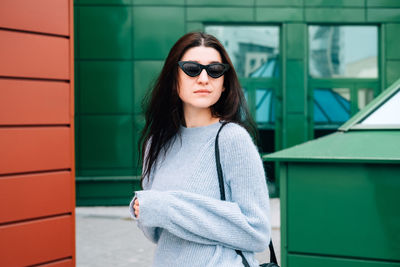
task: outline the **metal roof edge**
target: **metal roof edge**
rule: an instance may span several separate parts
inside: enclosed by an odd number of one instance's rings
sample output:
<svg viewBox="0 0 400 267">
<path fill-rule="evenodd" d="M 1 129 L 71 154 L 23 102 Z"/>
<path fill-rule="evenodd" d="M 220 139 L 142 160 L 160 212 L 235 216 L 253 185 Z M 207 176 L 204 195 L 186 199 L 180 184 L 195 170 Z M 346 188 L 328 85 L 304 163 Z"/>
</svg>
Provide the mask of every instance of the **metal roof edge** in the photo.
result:
<svg viewBox="0 0 400 267">
<path fill-rule="evenodd" d="M 291 161 L 314 162 L 318 161 L 323 162 L 343 162 L 386 163 L 400 163 L 400 156 L 399 145 L 397 141 L 400 136 L 400 131 L 385 131 L 375 129 L 364 133 L 357 131 L 346 132 L 338 131 L 323 137 L 305 142 L 301 144 L 272 153 L 262 155 L 263 161 Z M 365 149 L 365 144 L 369 144 L 374 140 L 378 140 L 385 137 L 385 143 L 379 143 L 379 146 L 372 146 L 372 149 Z M 387 153 L 385 149 L 388 149 L 393 152 Z M 361 151 L 360 153 L 353 151 Z"/>
<path fill-rule="evenodd" d="M 303 148 L 301 147 L 307 146 L 312 143 L 317 142 L 318 142 L 323 139 L 331 138 L 332 136 L 340 134 L 345 134 L 342 132 L 335 132 L 328 135 L 315 139 L 310 140 L 300 144 L 287 148 L 268 154 L 263 155 L 262 158 L 264 160 L 276 159 L 280 159 L 287 158 L 287 156 L 282 157 L 281 155 L 289 152 L 289 153 L 293 150 L 297 150 Z"/>
<path fill-rule="evenodd" d="M 381 94 L 373 100 L 366 106 L 357 113 L 345 123 L 341 126 L 339 127 L 338 131 L 347 131 L 374 111 L 380 106 L 389 98 L 399 90 L 400 90 L 400 79 L 396 81 L 390 86 L 385 90 L 381 92 Z"/>
<path fill-rule="evenodd" d="M 292 157 L 294 158 L 282 157 L 272 157 L 266 156 L 262 158 L 264 162 L 265 161 L 274 162 L 278 161 L 285 162 L 306 162 L 310 163 L 317 162 L 341 163 L 363 163 L 384 164 L 399 164 L 400 160 L 396 159 L 392 159 L 370 158 L 355 158 L 351 157 L 347 158 L 343 157 L 344 158 L 329 158 L 315 157 L 303 158 L 297 157 L 299 158 Z"/>
</svg>

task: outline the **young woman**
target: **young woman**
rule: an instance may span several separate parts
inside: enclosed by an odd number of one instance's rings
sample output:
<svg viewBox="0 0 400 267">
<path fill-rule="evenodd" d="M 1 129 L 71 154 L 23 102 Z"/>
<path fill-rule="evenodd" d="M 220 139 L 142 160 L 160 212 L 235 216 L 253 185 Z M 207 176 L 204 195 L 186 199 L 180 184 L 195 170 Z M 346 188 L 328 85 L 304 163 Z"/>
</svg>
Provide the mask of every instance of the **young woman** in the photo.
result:
<svg viewBox="0 0 400 267">
<path fill-rule="evenodd" d="M 221 43 L 214 36 L 203 33 L 189 33 L 180 38 L 172 48 L 151 94 L 146 113 L 146 123 L 141 137 L 143 165 L 142 186 L 144 190 L 137 191 L 130 205 L 130 212 L 148 239 L 157 244 L 152 266 L 209 266 L 228 267 L 243 266 L 242 259 L 234 250 L 242 250 L 250 266 L 259 266 L 254 254 L 267 248 L 270 240 L 269 201 L 265 175 L 261 159 L 249 133 L 255 131 L 245 104 L 243 93 L 231 61 Z M 215 157 L 215 138 L 222 122 L 228 122 L 221 131 L 219 137 L 219 146 L 226 198 L 227 202 L 220 200 L 220 192 Z"/>
</svg>

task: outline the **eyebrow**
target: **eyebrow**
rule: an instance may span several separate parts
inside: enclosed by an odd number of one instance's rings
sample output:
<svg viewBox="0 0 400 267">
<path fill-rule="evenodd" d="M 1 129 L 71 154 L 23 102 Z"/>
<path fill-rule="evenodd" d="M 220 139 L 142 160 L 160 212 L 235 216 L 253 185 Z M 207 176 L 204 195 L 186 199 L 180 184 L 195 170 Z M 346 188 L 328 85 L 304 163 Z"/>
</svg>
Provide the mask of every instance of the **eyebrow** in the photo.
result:
<svg viewBox="0 0 400 267">
<path fill-rule="evenodd" d="M 216 61 L 212 61 L 207 64 L 219 63 L 223 63 L 222 62 Z M 195 62 L 201 64 L 199 61 L 195 60 L 185 60 L 188 61 Z"/>
</svg>

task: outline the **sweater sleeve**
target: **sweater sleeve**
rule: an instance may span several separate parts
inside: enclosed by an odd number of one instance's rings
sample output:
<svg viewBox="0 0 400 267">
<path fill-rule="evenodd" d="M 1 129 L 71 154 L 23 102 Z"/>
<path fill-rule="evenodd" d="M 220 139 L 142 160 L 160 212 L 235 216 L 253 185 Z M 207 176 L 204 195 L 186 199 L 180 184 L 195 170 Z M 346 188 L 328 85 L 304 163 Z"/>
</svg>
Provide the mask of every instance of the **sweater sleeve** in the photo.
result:
<svg viewBox="0 0 400 267">
<path fill-rule="evenodd" d="M 138 227 L 143 233 L 147 239 L 156 244 L 157 244 L 160 237 L 161 231 L 161 229 L 157 227 L 147 227 L 143 225 L 140 221 L 138 221 L 134 214 L 134 210 L 133 207 L 136 196 L 132 199 L 132 200 L 129 207 L 129 210 L 132 218 L 137 221 L 137 225 Z"/>
<path fill-rule="evenodd" d="M 229 136 L 230 131 L 223 135 L 221 131 L 220 142 L 221 160 L 226 188 L 231 190 L 232 201 L 225 201 L 193 193 L 181 191 L 140 191 L 136 193 L 141 207 L 140 211 L 139 222 L 146 227 L 159 227 L 164 228 L 173 234 L 187 240 L 204 244 L 221 245 L 245 251 L 263 251 L 268 245 L 270 237 L 270 226 L 268 216 L 269 208 L 268 195 L 262 163 L 258 153 L 250 137 L 244 129 L 234 130 L 234 136 Z"/>
<path fill-rule="evenodd" d="M 137 221 L 137 225 L 138 227 L 143 233 L 147 239 L 154 243 L 158 243 L 162 230 L 158 227 L 148 227 L 142 224 L 135 216 L 133 207 L 135 199 L 137 198 L 136 193 L 135 195 L 131 201 L 129 207 L 129 211 L 132 218 Z M 149 178 L 144 180 L 143 183 L 143 189 L 146 190 L 150 190 L 151 188 L 152 181 L 153 177 L 153 172 L 152 172 Z M 146 149 L 146 157 L 148 149 L 147 151 L 148 145 Z"/>
</svg>

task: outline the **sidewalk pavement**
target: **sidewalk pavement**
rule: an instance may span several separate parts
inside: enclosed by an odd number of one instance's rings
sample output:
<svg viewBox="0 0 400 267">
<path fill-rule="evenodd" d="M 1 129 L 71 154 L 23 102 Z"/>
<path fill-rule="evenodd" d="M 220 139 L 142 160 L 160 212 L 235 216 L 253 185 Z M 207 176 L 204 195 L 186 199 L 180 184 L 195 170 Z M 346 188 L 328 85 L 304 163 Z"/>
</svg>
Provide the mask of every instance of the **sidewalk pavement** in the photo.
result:
<svg viewBox="0 0 400 267">
<path fill-rule="evenodd" d="M 77 267 L 103 267 L 107 266 L 118 267 L 144 267 L 151 266 L 155 245 L 146 239 L 142 233 L 137 227 L 135 222 L 130 217 L 127 206 L 122 207 L 76 207 L 76 262 Z M 271 199 L 272 234 L 276 255 L 280 263 L 280 203 L 279 199 Z M 269 261 L 269 252 L 267 251 L 257 254 L 257 259 L 261 262 Z"/>
</svg>

